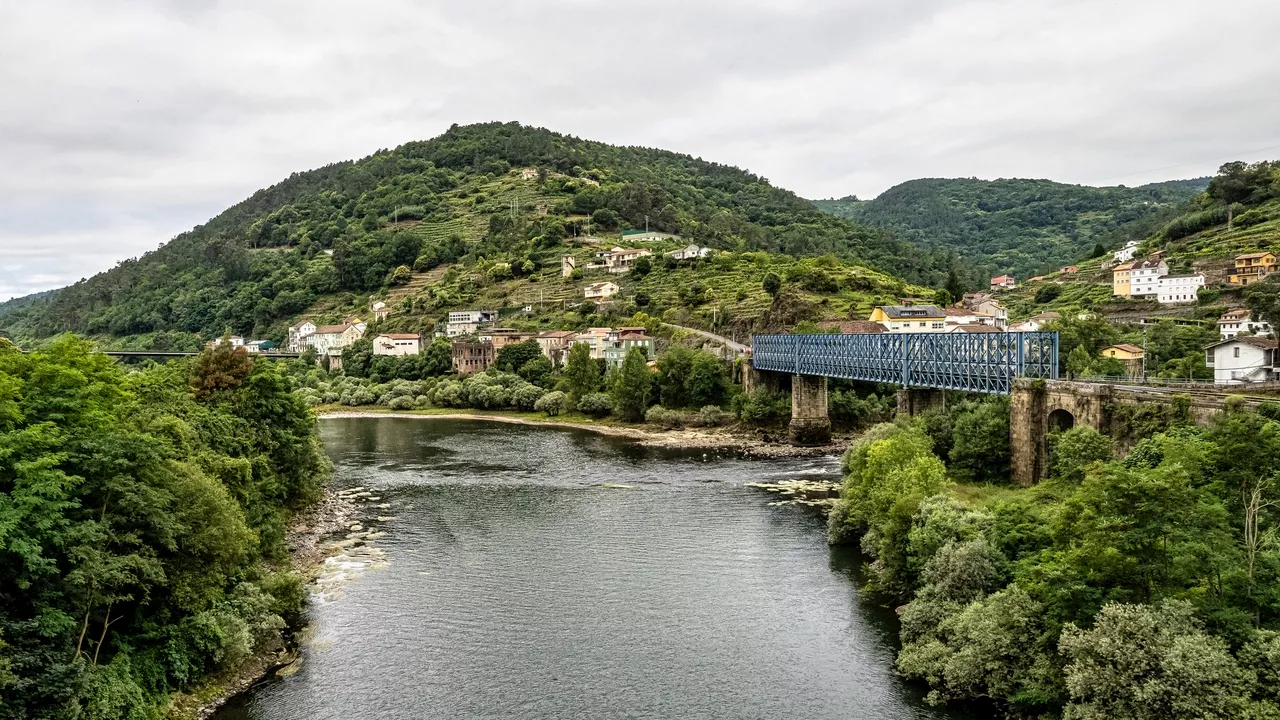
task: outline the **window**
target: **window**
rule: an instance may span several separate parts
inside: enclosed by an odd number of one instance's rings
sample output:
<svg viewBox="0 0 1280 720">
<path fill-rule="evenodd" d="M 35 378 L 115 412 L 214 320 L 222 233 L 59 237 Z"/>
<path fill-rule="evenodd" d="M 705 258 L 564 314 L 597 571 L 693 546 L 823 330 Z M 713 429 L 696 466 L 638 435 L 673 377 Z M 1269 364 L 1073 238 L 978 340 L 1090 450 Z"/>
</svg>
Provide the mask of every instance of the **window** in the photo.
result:
<svg viewBox="0 0 1280 720">
<path fill-rule="evenodd" d="M 922 328 L 927 326 L 927 323 L 925 322 L 920 322 L 919 325 L 919 327 L 923 327 Z"/>
<path fill-rule="evenodd" d="M 1238 358 L 1240 357 L 1240 349 L 1239 347 L 1235 347 L 1234 349 L 1233 347 L 1233 357 Z"/>
</svg>

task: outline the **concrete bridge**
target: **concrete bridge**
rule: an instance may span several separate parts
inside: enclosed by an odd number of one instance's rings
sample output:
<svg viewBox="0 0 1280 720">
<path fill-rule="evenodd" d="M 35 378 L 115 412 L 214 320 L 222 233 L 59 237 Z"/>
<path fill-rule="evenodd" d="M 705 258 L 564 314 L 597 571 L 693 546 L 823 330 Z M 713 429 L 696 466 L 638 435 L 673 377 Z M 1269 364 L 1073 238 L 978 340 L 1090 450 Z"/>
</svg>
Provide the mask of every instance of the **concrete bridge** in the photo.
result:
<svg viewBox="0 0 1280 720">
<path fill-rule="evenodd" d="M 898 412 L 914 415 L 945 404 L 945 389 L 1009 395 L 1013 481 L 1028 486 L 1048 476 L 1048 433 L 1085 424 L 1113 437 L 1122 447 L 1130 441 L 1124 407 L 1156 406 L 1168 410 L 1180 405 L 1193 421 L 1203 422 L 1225 408 L 1227 394 L 1209 390 L 1185 391 L 1129 385 L 1058 381 L 1058 338 L 1056 333 L 1014 333 L 954 334 L 906 333 L 875 335 L 756 335 L 752 361 L 743 374 L 744 391 L 753 392 L 759 386 L 780 387 L 789 380 L 792 400 L 791 439 L 800 444 L 823 444 L 831 441 L 827 401 L 827 377 L 900 385 L 897 397 Z M 1246 404 L 1265 402 L 1267 398 L 1244 398 Z"/>
</svg>

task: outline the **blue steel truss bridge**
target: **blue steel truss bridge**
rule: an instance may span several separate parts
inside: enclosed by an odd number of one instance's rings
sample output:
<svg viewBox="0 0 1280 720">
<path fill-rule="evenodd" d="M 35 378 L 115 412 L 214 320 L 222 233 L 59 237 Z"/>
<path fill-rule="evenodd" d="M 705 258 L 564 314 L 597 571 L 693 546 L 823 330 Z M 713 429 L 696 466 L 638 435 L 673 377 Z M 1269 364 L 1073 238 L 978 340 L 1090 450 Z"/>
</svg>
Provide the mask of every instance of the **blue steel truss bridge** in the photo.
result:
<svg viewBox="0 0 1280 720">
<path fill-rule="evenodd" d="M 1016 377 L 1058 379 L 1058 334 L 1053 332 L 1002 332 L 977 334 L 957 333 L 837 334 L 794 335 L 758 335 L 753 337 L 752 362 L 754 370 L 872 382 L 897 384 L 907 388 L 929 388 L 1010 395 Z"/>
</svg>

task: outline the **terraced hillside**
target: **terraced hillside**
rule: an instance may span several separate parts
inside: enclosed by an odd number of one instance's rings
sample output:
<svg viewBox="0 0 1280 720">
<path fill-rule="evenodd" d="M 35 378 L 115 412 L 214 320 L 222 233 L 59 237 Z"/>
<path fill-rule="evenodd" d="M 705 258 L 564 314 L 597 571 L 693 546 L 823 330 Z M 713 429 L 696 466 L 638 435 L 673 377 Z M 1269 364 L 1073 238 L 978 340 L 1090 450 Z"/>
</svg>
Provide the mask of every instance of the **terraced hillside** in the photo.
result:
<svg viewBox="0 0 1280 720">
<path fill-rule="evenodd" d="M 626 228 L 647 227 L 737 256 L 755 251 L 784 256 L 779 262 L 830 255 L 840 267 L 878 268 L 917 283 L 941 285 L 956 264 L 943 252 L 923 252 L 890 234 L 822 213 L 806 201 L 745 171 L 666 151 L 605 145 L 513 123 L 454 127 L 437 138 L 290 176 L 148 254 L 45 297 L 0 305 L 0 330 L 30 342 L 70 330 L 114 344 L 184 346 L 227 332 L 280 340 L 286 327 L 305 313 L 335 317 L 345 312 L 366 313 L 371 299 L 391 299 L 400 315 L 425 325 L 448 308 L 479 301 L 497 304 L 530 300 L 535 282 L 542 297 L 567 302 L 581 290 L 557 285 L 560 259 L 573 240 L 590 232 L 611 245 Z M 759 298 L 742 300 L 717 297 L 735 317 L 763 317 Z M 830 295 L 828 305 L 841 310 L 853 300 Z M 674 302 L 672 295 L 658 292 L 657 303 Z"/>
</svg>

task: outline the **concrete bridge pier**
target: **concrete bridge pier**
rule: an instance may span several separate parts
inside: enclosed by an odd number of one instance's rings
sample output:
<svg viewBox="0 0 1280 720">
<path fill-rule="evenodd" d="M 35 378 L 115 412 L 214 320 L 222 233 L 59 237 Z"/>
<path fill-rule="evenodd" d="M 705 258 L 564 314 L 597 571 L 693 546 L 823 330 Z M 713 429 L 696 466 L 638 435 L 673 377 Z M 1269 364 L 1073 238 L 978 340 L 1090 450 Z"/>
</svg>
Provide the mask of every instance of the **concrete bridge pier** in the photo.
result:
<svg viewBox="0 0 1280 720">
<path fill-rule="evenodd" d="M 803 445 L 825 445 L 831 441 L 831 426 L 828 413 L 828 383 L 826 377 L 802 375 L 792 375 L 792 411 L 789 433 L 792 442 Z"/>
<path fill-rule="evenodd" d="M 930 388 L 900 388 L 896 395 L 897 400 L 896 409 L 897 414 L 905 414 L 909 416 L 914 416 L 933 409 L 940 409 L 945 407 L 945 390 Z"/>
</svg>

